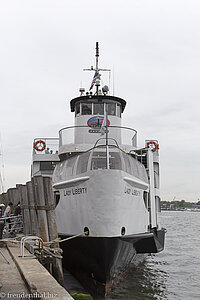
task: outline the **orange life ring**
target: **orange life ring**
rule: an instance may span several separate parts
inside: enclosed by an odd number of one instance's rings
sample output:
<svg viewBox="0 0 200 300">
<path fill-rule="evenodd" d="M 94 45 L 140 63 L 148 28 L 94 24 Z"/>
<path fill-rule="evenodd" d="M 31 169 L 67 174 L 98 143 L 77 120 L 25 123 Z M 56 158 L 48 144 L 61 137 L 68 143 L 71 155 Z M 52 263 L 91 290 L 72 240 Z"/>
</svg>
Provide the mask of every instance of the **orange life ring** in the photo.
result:
<svg viewBox="0 0 200 300">
<path fill-rule="evenodd" d="M 35 150 L 39 151 L 43 151 L 46 147 L 46 145 L 45 141 L 41 140 L 36 140 L 38 141 L 35 141 L 33 146 Z"/>
<path fill-rule="evenodd" d="M 154 152 L 159 149 L 159 145 L 154 141 L 149 141 L 147 144 L 148 149 L 151 143 L 152 144 L 154 145 L 152 149 L 151 147 L 152 152 Z"/>
</svg>

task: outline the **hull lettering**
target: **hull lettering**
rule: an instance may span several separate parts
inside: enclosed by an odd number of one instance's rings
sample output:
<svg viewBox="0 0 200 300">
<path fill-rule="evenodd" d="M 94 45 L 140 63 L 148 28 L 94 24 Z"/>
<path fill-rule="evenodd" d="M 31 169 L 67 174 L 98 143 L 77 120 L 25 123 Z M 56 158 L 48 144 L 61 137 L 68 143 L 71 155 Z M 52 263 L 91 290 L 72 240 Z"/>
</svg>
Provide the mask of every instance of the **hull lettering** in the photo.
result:
<svg viewBox="0 0 200 300">
<path fill-rule="evenodd" d="M 85 194 L 87 193 L 87 188 L 83 187 L 81 188 L 76 188 L 68 189 L 64 190 L 64 196 L 69 196 L 74 195 L 72 196 L 76 195 Z"/>
<path fill-rule="evenodd" d="M 137 190 L 132 188 L 126 187 L 125 188 L 124 193 L 129 195 L 138 196 L 140 195 L 140 191 Z"/>
</svg>

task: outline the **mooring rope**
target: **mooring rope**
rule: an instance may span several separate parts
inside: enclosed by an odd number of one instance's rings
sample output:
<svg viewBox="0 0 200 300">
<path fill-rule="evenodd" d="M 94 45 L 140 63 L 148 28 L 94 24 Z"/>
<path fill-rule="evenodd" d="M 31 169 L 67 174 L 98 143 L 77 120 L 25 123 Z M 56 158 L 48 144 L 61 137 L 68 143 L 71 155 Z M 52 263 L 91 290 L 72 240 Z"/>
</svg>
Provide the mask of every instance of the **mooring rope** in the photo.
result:
<svg viewBox="0 0 200 300">
<path fill-rule="evenodd" d="M 87 232 L 84 232 L 77 234 L 67 238 L 61 240 L 60 238 L 57 238 L 51 241 L 47 242 L 43 242 L 43 252 L 44 252 L 48 255 L 53 256 L 53 257 L 62 259 L 62 255 L 63 251 L 62 250 L 59 246 L 57 247 L 52 247 L 53 245 L 62 243 L 63 242 L 73 239 L 82 235 L 87 234 Z M 19 239 L 22 237 L 17 237 L 19 238 L 5 238 L 0 240 L 1 242 L 10 243 L 8 242 L 16 244 L 21 242 L 20 241 Z"/>
<path fill-rule="evenodd" d="M 57 238 L 53 240 L 48 242 L 44 242 L 44 245 L 48 245 L 47 246 L 52 244 L 55 243 L 61 243 L 72 239 L 82 235 L 87 234 L 87 232 L 83 232 L 75 235 L 61 240 L 60 238 Z"/>
</svg>

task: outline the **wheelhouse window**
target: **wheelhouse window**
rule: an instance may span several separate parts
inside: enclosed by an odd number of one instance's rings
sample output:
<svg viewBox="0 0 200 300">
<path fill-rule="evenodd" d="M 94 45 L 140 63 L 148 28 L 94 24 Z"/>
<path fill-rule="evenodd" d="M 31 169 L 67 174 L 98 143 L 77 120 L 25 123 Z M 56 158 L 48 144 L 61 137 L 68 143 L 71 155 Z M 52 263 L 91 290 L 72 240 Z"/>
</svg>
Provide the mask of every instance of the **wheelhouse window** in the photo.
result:
<svg viewBox="0 0 200 300">
<path fill-rule="evenodd" d="M 92 102 L 94 103 L 89 102 L 91 103 L 77 103 L 75 106 L 75 116 L 86 115 L 104 115 L 106 106 L 107 104 L 107 111 L 108 115 L 116 116 L 121 117 L 121 104 L 117 103 L 96 103 Z"/>
<path fill-rule="evenodd" d="M 115 116 L 116 114 L 116 104 L 114 103 L 110 103 L 106 105 L 108 106 L 107 110 L 108 108 L 108 115 L 111 115 Z"/>
<path fill-rule="evenodd" d="M 82 103 L 82 115 L 91 115 L 92 113 L 92 103 Z"/>
<path fill-rule="evenodd" d="M 94 103 L 93 106 L 93 114 L 105 115 L 104 114 L 104 104 L 102 103 Z"/>
<path fill-rule="evenodd" d="M 121 106 L 118 102 L 117 104 L 117 116 L 120 117 L 121 117 Z"/>
<path fill-rule="evenodd" d="M 80 114 L 80 103 L 77 103 L 75 109 L 75 116 L 79 116 Z"/>
</svg>

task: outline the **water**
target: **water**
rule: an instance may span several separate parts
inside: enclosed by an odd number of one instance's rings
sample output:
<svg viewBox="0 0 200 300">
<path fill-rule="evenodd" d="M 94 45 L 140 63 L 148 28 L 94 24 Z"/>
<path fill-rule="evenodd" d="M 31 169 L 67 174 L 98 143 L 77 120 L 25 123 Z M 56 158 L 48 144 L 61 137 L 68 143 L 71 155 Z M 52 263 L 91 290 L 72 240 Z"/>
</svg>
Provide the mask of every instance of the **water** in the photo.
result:
<svg viewBox="0 0 200 300">
<path fill-rule="evenodd" d="M 187 300 L 200 299 L 200 244 L 199 240 L 200 236 L 200 212 L 174 212 L 162 211 L 162 225 L 167 229 L 165 247 L 164 251 L 155 255 L 148 256 L 143 263 L 134 268 L 106 299 L 113 300 L 121 299 L 122 300 L 150 300 L 154 299 L 159 300 Z"/>
</svg>

